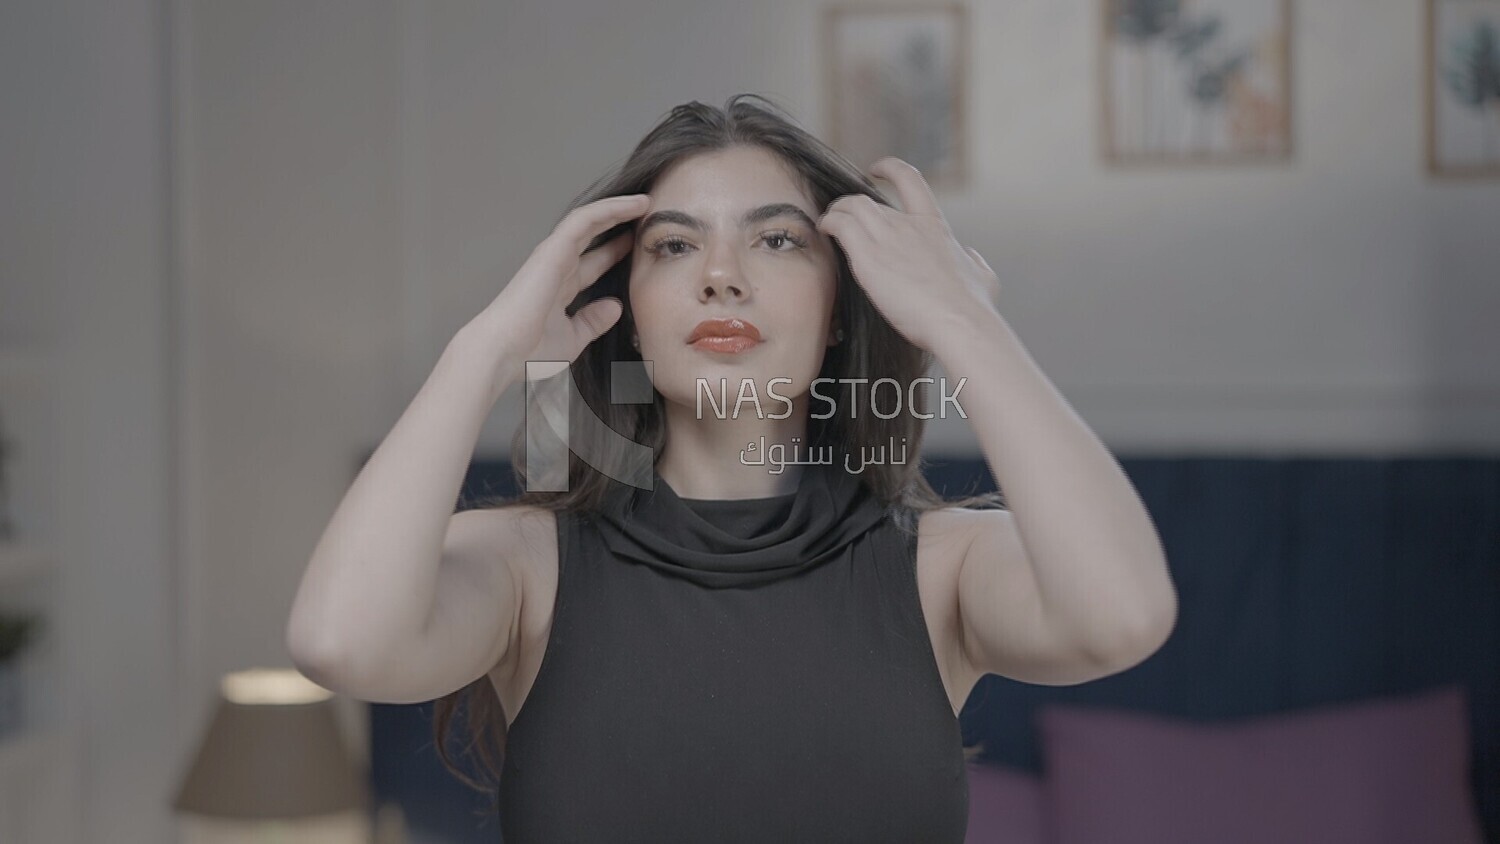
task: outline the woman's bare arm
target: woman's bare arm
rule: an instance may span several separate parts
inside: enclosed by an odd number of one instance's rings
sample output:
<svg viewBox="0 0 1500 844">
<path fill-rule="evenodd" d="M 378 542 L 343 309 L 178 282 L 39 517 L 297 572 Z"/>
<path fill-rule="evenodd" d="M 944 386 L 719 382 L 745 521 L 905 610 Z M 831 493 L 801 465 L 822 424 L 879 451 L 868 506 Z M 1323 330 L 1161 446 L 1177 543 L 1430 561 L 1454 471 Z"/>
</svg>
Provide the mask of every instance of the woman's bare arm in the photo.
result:
<svg viewBox="0 0 1500 844">
<path fill-rule="evenodd" d="M 356 477 L 316 545 L 297 594 L 287 628 L 287 644 L 297 668 L 321 685 L 359 699 L 383 702 L 413 702 L 438 698 L 483 675 L 507 654 L 521 596 L 504 550 L 514 545 L 505 538 L 514 515 L 500 511 L 452 512 L 481 428 L 496 399 L 514 378 L 515 364 L 476 334 L 455 336 L 422 388 Z"/>
<path fill-rule="evenodd" d="M 492 304 L 453 337 L 424 385 L 353 481 L 313 551 L 291 611 L 285 638 L 295 664 L 315 682 L 362 700 L 410 703 L 438 698 L 472 682 L 505 659 L 514 640 L 521 598 L 512 556 L 527 553 L 517 522 L 530 507 L 454 515 L 455 502 L 485 418 L 510 384 L 524 377 L 526 361 L 572 361 L 620 318 L 623 303 L 612 297 L 597 299 L 570 316 L 565 309 L 577 294 L 630 254 L 634 233 L 629 229 L 590 250 L 593 239 L 646 211 L 649 196 L 609 197 L 571 210 L 537 248 Z"/>
</svg>

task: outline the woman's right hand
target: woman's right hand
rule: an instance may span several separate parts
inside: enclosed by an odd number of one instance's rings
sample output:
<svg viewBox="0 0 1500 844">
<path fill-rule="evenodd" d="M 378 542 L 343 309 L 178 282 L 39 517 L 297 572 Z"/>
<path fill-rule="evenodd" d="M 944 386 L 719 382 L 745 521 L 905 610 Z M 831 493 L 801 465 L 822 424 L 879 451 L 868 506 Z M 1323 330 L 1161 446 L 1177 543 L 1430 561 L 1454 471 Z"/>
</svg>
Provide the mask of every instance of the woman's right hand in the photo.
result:
<svg viewBox="0 0 1500 844">
<path fill-rule="evenodd" d="M 581 292 L 631 252 L 634 244 L 633 232 L 627 230 L 586 254 L 582 254 L 593 239 L 614 226 L 642 215 L 650 205 L 646 193 L 603 198 L 570 210 L 547 238 L 537 245 L 526 262 L 496 298 L 462 331 L 478 333 L 486 345 L 498 350 L 524 369 L 514 374 L 525 377 L 524 361 L 574 361 L 587 345 L 609 330 L 623 314 L 623 303 L 615 296 L 594 300 L 569 317 L 564 310 Z M 559 363 L 531 376 L 546 377 L 561 371 L 565 365 Z"/>
</svg>

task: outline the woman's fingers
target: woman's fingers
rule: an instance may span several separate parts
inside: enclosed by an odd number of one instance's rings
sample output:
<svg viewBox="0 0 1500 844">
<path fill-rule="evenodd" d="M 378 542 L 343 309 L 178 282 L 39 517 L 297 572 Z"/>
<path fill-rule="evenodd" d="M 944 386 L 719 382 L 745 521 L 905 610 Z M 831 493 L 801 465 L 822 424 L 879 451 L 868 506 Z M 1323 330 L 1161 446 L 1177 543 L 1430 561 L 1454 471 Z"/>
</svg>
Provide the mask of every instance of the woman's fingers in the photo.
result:
<svg viewBox="0 0 1500 844">
<path fill-rule="evenodd" d="M 574 327 L 579 336 L 577 346 L 580 350 L 607 332 L 619 319 L 623 312 L 623 305 L 619 299 L 614 297 L 607 297 L 592 301 L 578 310 L 571 319 Z"/>
<path fill-rule="evenodd" d="M 590 243 L 602 233 L 622 222 L 641 216 L 649 205 L 649 196 L 645 194 L 632 194 L 601 199 L 573 209 L 566 214 L 540 248 L 554 255 L 557 259 L 572 262 L 578 260 Z"/>
<path fill-rule="evenodd" d="M 987 271 L 993 273 L 993 271 L 981 254 L 972 247 L 965 246 L 964 249 L 976 263 Z"/>
<path fill-rule="evenodd" d="M 998 299 L 1002 288 L 998 276 L 979 252 L 974 248 L 965 246 L 964 248 L 971 258 L 990 275 L 989 290 L 992 299 L 998 307 Z"/>
<path fill-rule="evenodd" d="M 633 231 L 626 229 L 593 249 L 584 251 L 605 232 L 645 213 L 651 201 L 646 193 L 602 198 L 568 211 L 549 236 L 536 245 L 529 258 L 486 310 L 498 315 L 481 321 L 504 336 L 507 344 L 528 360 L 574 360 L 581 348 L 619 320 L 623 308 L 617 298 L 582 309 L 569 318 L 565 310 L 580 290 L 594 282 L 628 254 L 634 243 Z"/>
<path fill-rule="evenodd" d="M 873 163 L 866 172 L 885 179 L 895 185 L 904 212 L 943 217 L 933 192 L 925 178 L 915 166 L 899 158 L 892 156 L 886 156 Z"/>
<path fill-rule="evenodd" d="M 569 300 L 580 291 L 595 283 L 601 276 L 630 254 L 634 244 L 634 233 L 627 229 L 579 258 L 579 265 L 566 292 Z"/>
</svg>

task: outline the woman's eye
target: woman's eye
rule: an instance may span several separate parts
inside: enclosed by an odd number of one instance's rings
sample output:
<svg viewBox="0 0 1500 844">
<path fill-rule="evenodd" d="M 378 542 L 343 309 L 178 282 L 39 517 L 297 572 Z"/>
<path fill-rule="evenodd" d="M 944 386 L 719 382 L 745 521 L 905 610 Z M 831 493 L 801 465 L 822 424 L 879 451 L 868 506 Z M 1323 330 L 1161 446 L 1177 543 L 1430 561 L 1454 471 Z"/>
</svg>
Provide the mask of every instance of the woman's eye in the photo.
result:
<svg viewBox="0 0 1500 844">
<path fill-rule="evenodd" d="M 772 241 L 783 241 L 792 243 L 797 248 L 802 248 L 806 246 L 806 241 L 794 235 L 787 231 L 769 233 L 762 238 L 769 243 Z M 773 245 L 773 251 L 792 251 L 774 247 Z"/>
<path fill-rule="evenodd" d="M 686 241 L 676 238 L 666 238 L 656 243 L 651 250 L 654 254 L 667 249 L 668 255 L 680 255 L 680 252 L 672 251 L 672 247 L 681 246 L 687 246 Z"/>
<path fill-rule="evenodd" d="M 655 257 L 659 257 L 662 252 L 666 251 L 669 256 L 678 256 L 683 253 L 673 250 L 674 247 L 683 246 L 688 246 L 687 242 L 677 237 L 667 237 L 656 241 L 648 246 L 644 247 L 644 251 Z"/>
</svg>

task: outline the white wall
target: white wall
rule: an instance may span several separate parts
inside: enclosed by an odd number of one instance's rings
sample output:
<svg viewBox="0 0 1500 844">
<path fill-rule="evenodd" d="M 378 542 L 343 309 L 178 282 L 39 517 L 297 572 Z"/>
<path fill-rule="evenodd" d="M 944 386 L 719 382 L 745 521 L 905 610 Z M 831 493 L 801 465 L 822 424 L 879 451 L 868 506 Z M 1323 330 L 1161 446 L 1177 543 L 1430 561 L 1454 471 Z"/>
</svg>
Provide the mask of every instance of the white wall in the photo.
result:
<svg viewBox="0 0 1500 844">
<path fill-rule="evenodd" d="M 181 709 L 174 557 L 173 339 L 165 8 L 152 0 L 106 3 L 54 2 L 6 3 L 0 11 L 0 334 L 7 346 L 58 354 L 56 536 L 61 567 L 62 612 L 59 627 L 64 662 L 62 719 L 83 730 L 77 793 L 60 795 L 77 841 L 162 842 L 174 835 L 166 808 L 178 755 L 177 717 Z"/>
<path fill-rule="evenodd" d="M 391 410 L 391 373 L 400 356 L 402 204 L 400 194 L 400 20 L 395 3 L 242 3 L 172 0 L 176 42 L 177 184 L 183 349 L 183 556 L 180 582 L 187 714 L 179 727 L 186 743 L 205 728 L 214 684 L 225 671 L 261 666 L 290 667 L 283 640 L 292 597 L 314 544 L 353 475 L 360 450 L 381 438 L 400 412 Z M 360 707 L 342 698 L 350 742 L 364 750 Z"/>
<path fill-rule="evenodd" d="M 817 132 L 825 130 L 816 3 L 273 2 L 142 1 L 88 6 L 38 2 L 5 13 L 4 121 L 29 158 L 6 161 L 5 225 L 37 225 L 20 260 L 5 256 L 6 284 L 58 284 L 53 335 L 68 346 L 66 495 L 80 598 L 78 628 L 90 644 L 96 758 L 84 813 L 114 841 L 168 841 L 164 798 L 220 671 L 284 660 L 283 621 L 308 554 L 351 477 L 357 457 L 387 432 L 453 332 L 492 298 L 576 193 L 622 156 L 673 105 L 693 98 L 716 104 L 739 90 L 776 95 Z M 973 187 L 939 197 L 960 238 L 982 251 L 1005 279 L 1004 310 L 1044 369 L 1116 451 L 1366 452 L 1495 447 L 1500 440 L 1500 376 L 1490 322 L 1500 310 L 1500 183 L 1431 183 L 1421 172 L 1421 4 L 1413 0 L 1320 0 L 1298 3 L 1294 41 L 1296 158 L 1291 164 L 1216 170 L 1104 171 L 1096 158 L 1095 0 L 974 2 L 969 93 Z M 487 425 L 482 448 L 503 454 L 516 421 L 514 391 Z M 933 451 L 972 449 L 965 422 L 933 430 Z"/>
</svg>

